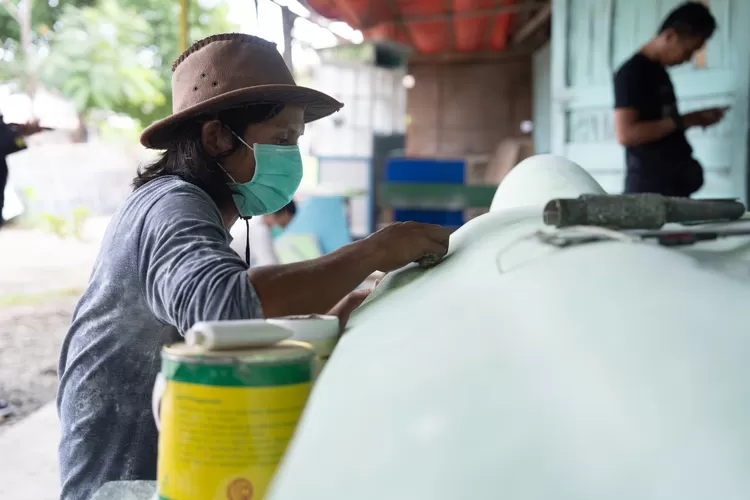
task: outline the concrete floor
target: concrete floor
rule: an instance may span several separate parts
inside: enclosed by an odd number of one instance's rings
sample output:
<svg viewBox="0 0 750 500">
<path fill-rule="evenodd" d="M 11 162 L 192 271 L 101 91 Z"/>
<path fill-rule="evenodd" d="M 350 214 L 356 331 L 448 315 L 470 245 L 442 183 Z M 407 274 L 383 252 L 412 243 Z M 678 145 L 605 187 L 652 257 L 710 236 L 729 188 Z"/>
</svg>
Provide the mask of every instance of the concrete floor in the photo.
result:
<svg viewBox="0 0 750 500">
<path fill-rule="evenodd" d="M 39 229 L 26 229 L 9 226 L 0 230 L 0 254 L 4 257 L 0 261 L 0 297 L 12 294 L 16 296 L 35 294 L 35 295 L 58 291 L 74 286 L 81 286 L 86 284 L 109 218 L 93 218 L 87 222 L 81 239 L 71 238 L 60 238 L 49 232 Z"/>
<path fill-rule="evenodd" d="M 59 439 L 59 428 L 55 405 L 52 401 L 0 435 L 0 455 L 2 462 L 0 469 L 0 498 L 11 500 L 59 500 L 59 479 L 57 455 L 57 446 Z"/>
<path fill-rule="evenodd" d="M 0 309 L 0 333 L 7 342 L 2 343 L 5 359 L 0 386 L 11 393 L 0 395 L 17 405 L 15 418 L 24 417 L 18 421 L 4 422 L 0 427 L 0 499 L 17 500 L 55 500 L 59 498 L 59 479 L 57 455 L 59 428 L 55 405 L 53 400 L 56 384 L 55 372 L 59 339 L 69 323 L 69 315 L 76 298 L 66 297 L 85 287 L 98 250 L 100 239 L 109 220 L 93 218 L 86 225 L 83 241 L 72 238 L 61 239 L 47 231 L 9 227 L 0 230 Z M 30 383 L 24 376 L 30 377 L 37 382 L 51 380 L 51 389 Z M 40 408 L 25 417 L 26 410 L 31 411 L 41 404 Z M 17 390 L 29 392 L 21 397 Z"/>
</svg>

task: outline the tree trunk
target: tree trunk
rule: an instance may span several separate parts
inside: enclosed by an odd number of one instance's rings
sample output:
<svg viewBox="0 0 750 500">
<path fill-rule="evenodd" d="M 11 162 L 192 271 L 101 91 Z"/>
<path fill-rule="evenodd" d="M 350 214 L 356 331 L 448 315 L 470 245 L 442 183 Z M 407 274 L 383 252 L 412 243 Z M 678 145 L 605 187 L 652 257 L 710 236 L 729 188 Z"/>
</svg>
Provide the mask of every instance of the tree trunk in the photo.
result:
<svg viewBox="0 0 750 500">
<path fill-rule="evenodd" d="M 189 45 L 188 40 L 188 32 L 189 28 L 188 24 L 188 20 L 189 0 L 180 0 L 180 20 L 179 49 L 181 54 L 186 51 Z"/>
<path fill-rule="evenodd" d="M 72 137 L 74 143 L 82 143 L 87 142 L 88 136 L 88 131 L 86 127 L 86 117 L 83 113 L 79 113 L 78 116 L 79 123 L 77 129 L 73 132 Z"/>
<path fill-rule="evenodd" d="M 33 119 L 36 115 L 35 110 L 35 97 L 38 83 L 38 79 L 35 66 L 32 35 L 32 0 L 23 0 L 18 7 L 18 20 L 20 28 L 20 37 L 21 47 L 26 75 L 26 79 L 24 91 L 29 96 L 31 103 L 31 115 Z"/>
<path fill-rule="evenodd" d="M 292 29 L 295 17 L 293 13 L 286 7 L 282 7 L 283 34 L 284 46 L 283 58 L 290 71 L 293 71 L 292 58 Z"/>
</svg>

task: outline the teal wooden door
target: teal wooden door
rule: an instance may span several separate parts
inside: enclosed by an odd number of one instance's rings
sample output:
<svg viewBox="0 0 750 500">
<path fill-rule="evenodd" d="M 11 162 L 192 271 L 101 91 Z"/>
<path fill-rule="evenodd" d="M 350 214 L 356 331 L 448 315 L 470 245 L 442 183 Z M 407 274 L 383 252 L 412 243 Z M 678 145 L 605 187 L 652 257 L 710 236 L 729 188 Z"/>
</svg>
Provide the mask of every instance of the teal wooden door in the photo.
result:
<svg viewBox="0 0 750 500">
<path fill-rule="evenodd" d="M 551 137 L 551 94 L 552 90 L 551 77 L 551 44 L 547 43 L 535 52 L 532 59 L 533 91 L 533 131 L 534 153 L 539 154 L 552 152 L 550 143 Z"/>
<path fill-rule="evenodd" d="M 624 151 L 614 138 L 612 80 L 614 71 L 657 31 L 659 25 L 670 10 L 684 0 L 553 0 L 552 71 L 552 152 L 568 157 L 585 168 L 611 193 L 621 193 L 624 183 Z M 747 199 L 748 93 L 750 82 L 750 0 L 709 0 L 709 5 L 720 26 L 707 46 L 703 63 L 693 62 L 671 70 L 680 109 L 684 112 L 704 107 L 730 105 L 731 110 L 720 124 L 705 130 L 691 129 L 687 135 L 696 157 L 705 168 L 705 183 L 697 197 L 714 197 L 735 196 Z"/>
</svg>

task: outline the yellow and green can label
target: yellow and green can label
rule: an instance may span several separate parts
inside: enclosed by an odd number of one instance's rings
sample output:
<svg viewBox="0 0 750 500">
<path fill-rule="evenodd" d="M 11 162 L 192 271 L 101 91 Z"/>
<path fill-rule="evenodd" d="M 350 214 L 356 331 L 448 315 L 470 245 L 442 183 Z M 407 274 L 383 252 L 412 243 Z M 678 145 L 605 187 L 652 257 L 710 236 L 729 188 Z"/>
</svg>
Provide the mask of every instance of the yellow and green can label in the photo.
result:
<svg viewBox="0 0 750 500">
<path fill-rule="evenodd" d="M 257 364 L 213 365 L 184 362 L 164 357 L 161 369 L 167 380 L 161 403 L 158 468 L 158 484 L 159 498 L 165 500 L 258 500 L 262 499 L 297 424 L 311 388 L 312 359 L 284 364 Z"/>
</svg>

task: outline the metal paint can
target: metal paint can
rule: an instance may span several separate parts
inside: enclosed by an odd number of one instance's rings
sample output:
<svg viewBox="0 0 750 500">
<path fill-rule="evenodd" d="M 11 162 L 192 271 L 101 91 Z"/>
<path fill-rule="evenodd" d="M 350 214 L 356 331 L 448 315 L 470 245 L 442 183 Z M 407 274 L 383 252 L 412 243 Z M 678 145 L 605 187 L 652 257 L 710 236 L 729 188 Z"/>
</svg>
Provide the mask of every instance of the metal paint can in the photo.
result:
<svg viewBox="0 0 750 500">
<path fill-rule="evenodd" d="M 297 424 L 311 389 L 314 369 L 314 352 L 308 344 L 294 341 L 283 341 L 267 347 L 226 351 L 207 351 L 195 346 L 181 344 L 165 347 L 162 352 L 162 370 L 154 387 L 153 410 L 160 431 L 157 480 L 159 500 L 255 500 L 262 499 Z"/>
</svg>

